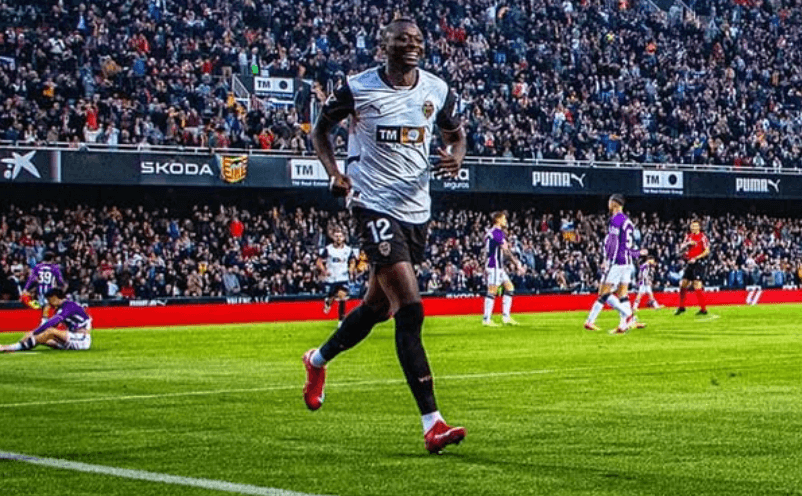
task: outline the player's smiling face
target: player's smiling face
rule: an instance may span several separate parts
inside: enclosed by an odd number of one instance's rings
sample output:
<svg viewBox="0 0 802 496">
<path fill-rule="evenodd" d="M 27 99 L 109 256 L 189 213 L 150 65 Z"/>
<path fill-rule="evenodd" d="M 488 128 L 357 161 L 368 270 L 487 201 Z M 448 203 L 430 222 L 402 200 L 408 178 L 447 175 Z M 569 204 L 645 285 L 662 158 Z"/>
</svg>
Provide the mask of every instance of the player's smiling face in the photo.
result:
<svg viewBox="0 0 802 496">
<path fill-rule="evenodd" d="M 690 226 L 690 229 L 693 234 L 696 234 L 700 232 L 700 224 L 697 222 L 692 222 Z"/>
<path fill-rule="evenodd" d="M 423 36 L 420 30 L 415 24 L 403 22 L 393 26 L 387 34 L 385 42 L 385 47 L 388 59 L 394 65 L 410 69 L 418 66 L 418 64 L 424 53 L 424 41 Z"/>
</svg>

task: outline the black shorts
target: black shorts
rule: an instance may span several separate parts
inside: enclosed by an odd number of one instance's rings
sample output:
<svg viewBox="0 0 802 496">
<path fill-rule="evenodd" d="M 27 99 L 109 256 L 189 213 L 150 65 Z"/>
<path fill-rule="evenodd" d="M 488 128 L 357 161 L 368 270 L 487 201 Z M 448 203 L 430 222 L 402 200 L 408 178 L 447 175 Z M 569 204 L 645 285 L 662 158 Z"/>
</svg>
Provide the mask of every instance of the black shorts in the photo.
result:
<svg viewBox="0 0 802 496">
<path fill-rule="evenodd" d="M 689 262 L 686 266 L 684 274 L 683 279 L 691 281 L 703 281 L 705 276 L 706 268 L 705 263 L 696 261 L 698 262 Z"/>
<path fill-rule="evenodd" d="M 357 232 L 360 238 L 362 248 L 365 252 L 370 263 L 378 267 L 392 265 L 399 262 L 409 262 L 413 264 L 421 264 L 425 259 L 425 247 L 428 235 L 428 222 L 420 224 L 414 224 L 400 221 L 388 215 L 361 208 L 354 208 L 353 212 L 357 225 Z"/>
<path fill-rule="evenodd" d="M 329 298 L 336 296 L 338 292 L 343 291 L 347 294 L 349 293 L 349 285 L 348 281 L 340 281 L 342 282 L 326 283 L 325 288 L 326 297 Z"/>
</svg>

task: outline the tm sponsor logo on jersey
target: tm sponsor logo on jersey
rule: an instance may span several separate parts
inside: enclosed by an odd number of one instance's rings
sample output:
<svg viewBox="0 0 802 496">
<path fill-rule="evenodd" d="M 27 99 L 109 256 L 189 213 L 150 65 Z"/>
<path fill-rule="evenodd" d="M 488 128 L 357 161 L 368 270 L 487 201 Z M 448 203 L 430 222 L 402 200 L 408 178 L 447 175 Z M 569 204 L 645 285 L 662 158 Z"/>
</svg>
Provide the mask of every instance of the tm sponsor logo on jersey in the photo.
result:
<svg viewBox="0 0 802 496">
<path fill-rule="evenodd" d="M 664 171 L 644 170 L 642 174 L 642 189 L 645 194 L 676 195 L 683 196 L 684 188 L 684 176 L 682 171 Z"/>
<path fill-rule="evenodd" d="M 758 178 L 736 177 L 735 192 L 752 193 L 776 194 L 780 192 L 780 179 L 773 180 L 764 178 Z"/>
<path fill-rule="evenodd" d="M 382 143 L 390 143 L 410 145 L 419 145 L 424 143 L 426 132 L 425 127 L 390 126 L 376 126 L 376 141 Z"/>
<path fill-rule="evenodd" d="M 532 186 L 536 188 L 562 188 L 585 189 L 584 183 L 586 174 L 577 175 L 573 173 L 565 172 L 532 171 Z"/>
<path fill-rule="evenodd" d="M 215 175 L 210 165 L 205 163 L 200 164 L 180 162 L 168 162 L 142 161 L 140 164 L 140 171 L 142 175 L 164 175 L 187 176 L 213 176 Z"/>
</svg>

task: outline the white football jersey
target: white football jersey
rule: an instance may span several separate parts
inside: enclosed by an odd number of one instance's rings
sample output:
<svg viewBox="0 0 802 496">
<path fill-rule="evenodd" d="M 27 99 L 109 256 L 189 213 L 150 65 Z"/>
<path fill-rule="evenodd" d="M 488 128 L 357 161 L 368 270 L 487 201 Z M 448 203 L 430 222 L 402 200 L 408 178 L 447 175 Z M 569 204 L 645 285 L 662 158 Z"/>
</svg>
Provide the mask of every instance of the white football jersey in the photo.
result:
<svg viewBox="0 0 802 496">
<path fill-rule="evenodd" d="M 325 261 L 326 269 L 329 273 L 324 282 L 328 283 L 345 282 L 349 280 L 349 262 L 351 258 L 355 256 L 353 250 L 347 244 L 340 248 L 336 248 L 333 244 L 330 244 L 320 251 L 320 257 Z"/>
<path fill-rule="evenodd" d="M 349 130 L 349 152 L 347 171 L 353 186 L 349 206 L 357 206 L 383 213 L 402 221 L 418 224 L 428 221 L 430 216 L 429 173 L 429 161 L 430 145 L 435 123 L 443 130 L 454 131 L 461 125 L 455 113 L 455 98 L 444 81 L 431 73 L 419 69 L 416 83 L 410 88 L 393 87 L 384 77 L 384 67 L 377 67 L 347 78 L 347 83 L 332 94 L 322 110 L 322 115 L 337 122 L 349 114 L 353 116 Z"/>
</svg>

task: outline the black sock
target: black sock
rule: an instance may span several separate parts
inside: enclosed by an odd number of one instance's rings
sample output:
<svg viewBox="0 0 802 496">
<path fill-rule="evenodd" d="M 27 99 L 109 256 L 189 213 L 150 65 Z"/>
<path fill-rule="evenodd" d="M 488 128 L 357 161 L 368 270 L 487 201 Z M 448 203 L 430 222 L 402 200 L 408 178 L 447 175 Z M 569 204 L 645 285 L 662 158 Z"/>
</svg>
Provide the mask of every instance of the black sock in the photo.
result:
<svg viewBox="0 0 802 496">
<path fill-rule="evenodd" d="M 338 320 L 342 322 L 343 321 L 345 317 L 346 303 L 343 299 L 338 302 Z"/>
<path fill-rule="evenodd" d="M 35 347 L 37 343 L 36 342 L 35 337 L 31 336 L 29 337 L 24 339 L 20 342 L 23 350 L 29 350 Z"/>
<path fill-rule="evenodd" d="M 382 315 L 378 314 L 365 305 L 360 305 L 346 316 L 339 328 L 319 350 L 321 355 L 326 361 L 330 361 L 340 353 L 349 349 L 357 344 L 367 336 L 375 325 L 388 319 L 388 315 Z"/>
<path fill-rule="evenodd" d="M 433 382 L 430 368 L 421 339 L 421 332 L 424 316 L 422 303 L 418 302 L 404 306 L 395 313 L 396 329 L 396 344 L 398 357 L 410 388 L 422 415 L 437 411 L 434 395 Z"/>
</svg>

